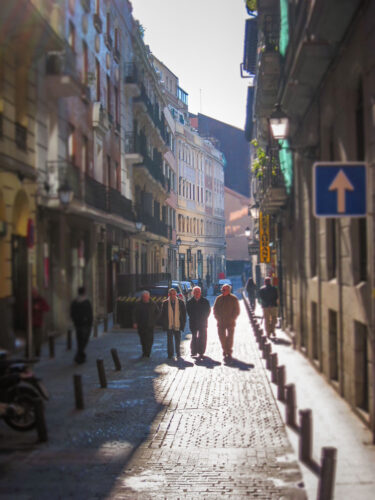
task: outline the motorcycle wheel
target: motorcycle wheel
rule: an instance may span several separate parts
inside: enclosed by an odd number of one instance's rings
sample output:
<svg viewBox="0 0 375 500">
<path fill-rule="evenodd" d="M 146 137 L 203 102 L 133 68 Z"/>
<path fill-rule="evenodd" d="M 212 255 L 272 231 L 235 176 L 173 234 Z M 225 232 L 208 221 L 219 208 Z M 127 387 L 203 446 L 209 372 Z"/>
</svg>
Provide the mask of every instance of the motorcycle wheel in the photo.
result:
<svg viewBox="0 0 375 500">
<path fill-rule="evenodd" d="M 8 415 L 4 417 L 5 422 L 12 428 L 18 431 L 25 432 L 35 428 L 36 424 L 36 417 L 35 406 L 36 394 L 34 390 L 24 387 L 19 387 L 14 389 L 10 395 L 8 402 L 15 405 L 20 406 L 24 410 L 22 414 L 18 415 L 15 413 L 12 415 Z"/>
</svg>

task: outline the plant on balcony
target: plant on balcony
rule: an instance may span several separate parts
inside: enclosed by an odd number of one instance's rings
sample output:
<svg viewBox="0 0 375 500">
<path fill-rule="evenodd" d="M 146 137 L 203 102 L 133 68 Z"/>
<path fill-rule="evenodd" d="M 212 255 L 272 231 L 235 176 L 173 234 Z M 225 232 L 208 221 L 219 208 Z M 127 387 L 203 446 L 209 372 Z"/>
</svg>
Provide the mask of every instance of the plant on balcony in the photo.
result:
<svg viewBox="0 0 375 500">
<path fill-rule="evenodd" d="M 256 0 L 245 0 L 247 13 L 250 15 L 254 14 L 258 9 L 257 5 L 258 1 Z"/>
<path fill-rule="evenodd" d="M 256 139 L 252 139 L 251 143 L 255 149 L 256 157 L 252 162 L 251 172 L 258 178 L 261 178 L 269 167 L 271 167 L 271 174 L 276 176 L 277 172 L 277 161 L 275 157 L 271 156 L 271 157 L 266 154 L 265 150 L 261 147 Z"/>
</svg>

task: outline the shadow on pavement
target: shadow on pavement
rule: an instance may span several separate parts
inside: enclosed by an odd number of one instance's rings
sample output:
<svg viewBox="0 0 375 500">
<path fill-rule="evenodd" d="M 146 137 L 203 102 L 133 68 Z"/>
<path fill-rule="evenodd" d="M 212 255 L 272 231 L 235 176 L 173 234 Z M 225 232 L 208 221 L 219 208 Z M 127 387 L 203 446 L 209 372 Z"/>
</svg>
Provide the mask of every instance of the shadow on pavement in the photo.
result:
<svg viewBox="0 0 375 500">
<path fill-rule="evenodd" d="M 225 365 L 229 367 L 236 368 L 243 371 L 248 371 L 253 368 L 254 368 L 254 364 L 245 362 L 235 358 L 231 358 L 231 359 L 224 362 Z"/>
<path fill-rule="evenodd" d="M 195 360 L 195 364 L 198 366 L 202 366 L 208 368 L 208 369 L 212 369 L 217 366 L 220 366 L 221 364 L 222 363 L 218 361 L 213 359 L 208 356 L 204 356 L 203 358 L 199 358 Z"/>
<path fill-rule="evenodd" d="M 278 337 L 271 337 L 270 340 L 274 343 L 280 345 L 284 345 L 289 346 L 293 343 L 292 342 L 286 339 Z"/>
</svg>

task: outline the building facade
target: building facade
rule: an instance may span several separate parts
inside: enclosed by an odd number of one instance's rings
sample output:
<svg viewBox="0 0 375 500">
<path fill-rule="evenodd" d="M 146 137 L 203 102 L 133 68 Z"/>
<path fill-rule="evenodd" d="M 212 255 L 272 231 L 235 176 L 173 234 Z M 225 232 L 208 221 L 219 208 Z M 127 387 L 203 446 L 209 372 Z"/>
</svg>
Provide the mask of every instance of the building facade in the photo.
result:
<svg viewBox="0 0 375 500">
<path fill-rule="evenodd" d="M 296 345 L 369 426 L 375 429 L 374 308 L 374 153 L 373 140 L 375 127 L 372 90 L 374 81 L 374 34 L 375 2 L 350 1 L 342 10 L 334 1 L 298 2 L 258 1 L 258 52 L 254 109 L 256 120 L 256 138 L 267 154 L 268 162 L 255 193 L 263 211 L 271 215 L 274 245 L 277 250 L 283 324 L 295 337 Z M 365 162 L 367 169 L 367 217 L 316 218 L 313 213 L 313 164 L 318 161 L 331 162 Z M 289 136 L 277 142 L 271 138 L 267 122 L 276 104 L 290 118 Z"/>
</svg>

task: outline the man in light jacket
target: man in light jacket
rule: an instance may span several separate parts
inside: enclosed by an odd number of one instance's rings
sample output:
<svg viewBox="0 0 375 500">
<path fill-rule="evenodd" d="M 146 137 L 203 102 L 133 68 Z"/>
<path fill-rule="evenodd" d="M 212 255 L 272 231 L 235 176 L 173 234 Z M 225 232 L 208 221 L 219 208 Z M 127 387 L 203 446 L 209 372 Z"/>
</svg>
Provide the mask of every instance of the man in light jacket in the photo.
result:
<svg viewBox="0 0 375 500">
<path fill-rule="evenodd" d="M 161 320 L 163 328 L 167 331 L 167 343 L 168 357 L 169 359 L 173 358 L 174 350 L 175 350 L 177 358 L 181 357 L 180 351 L 181 331 L 184 331 L 186 320 L 186 308 L 184 303 L 181 299 L 177 298 L 177 293 L 175 289 L 171 288 L 168 293 L 169 297 L 164 301 L 162 305 Z M 174 342 L 175 346 L 173 344 L 173 338 Z"/>
<path fill-rule="evenodd" d="M 200 355 L 198 356 L 203 359 L 206 348 L 207 340 L 207 323 L 210 312 L 210 306 L 209 301 L 202 296 L 201 289 L 198 285 L 193 288 L 193 296 L 187 303 L 186 309 L 189 316 L 189 324 L 192 336 L 190 348 L 191 348 L 191 356 Z"/>
<path fill-rule="evenodd" d="M 222 348 L 223 351 L 224 361 L 230 361 L 232 357 L 234 334 L 236 320 L 240 312 L 239 302 L 236 296 L 231 293 L 231 285 L 225 284 L 221 287 L 222 294 L 217 297 L 213 309 L 214 315 L 217 321 L 218 333 Z"/>
</svg>

